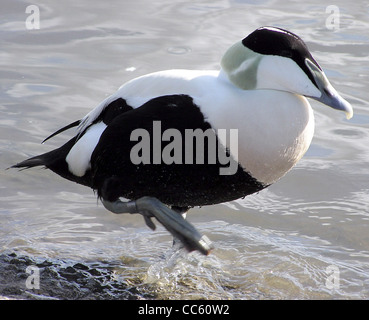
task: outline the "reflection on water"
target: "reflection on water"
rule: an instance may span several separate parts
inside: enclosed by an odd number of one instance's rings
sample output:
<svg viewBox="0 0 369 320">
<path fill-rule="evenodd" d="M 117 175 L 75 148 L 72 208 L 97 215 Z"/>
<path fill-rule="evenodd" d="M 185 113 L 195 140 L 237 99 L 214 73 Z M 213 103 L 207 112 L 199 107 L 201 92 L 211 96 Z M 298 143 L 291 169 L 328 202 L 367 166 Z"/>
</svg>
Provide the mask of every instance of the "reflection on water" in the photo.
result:
<svg viewBox="0 0 369 320">
<path fill-rule="evenodd" d="M 341 12 L 340 29 L 334 32 L 325 28 L 326 8 L 317 0 L 304 5 L 290 1 L 282 3 L 226 0 L 177 2 L 162 0 L 153 2 L 131 1 L 110 1 L 109 6 L 95 1 L 65 4 L 45 1 L 40 5 L 41 29 L 32 31 L 24 29 L 25 3 L 5 0 L 1 14 L 0 93 L 0 170 L 0 296 L 31 299 L 57 298 L 78 299 L 300 299 L 369 298 L 369 169 L 368 54 L 369 50 L 368 21 L 368 6 L 360 2 L 347 4 L 343 1 L 335 1 Z M 114 215 L 105 211 L 90 190 L 63 180 L 51 173 L 41 169 L 20 172 L 4 169 L 26 157 L 47 151 L 68 139 L 68 134 L 55 138 L 44 145 L 39 144 L 48 135 L 64 125 L 82 117 L 100 101 L 129 79 L 149 72 L 171 68 L 188 68 L 199 69 L 218 68 L 220 57 L 227 47 L 261 25 L 274 25 L 286 28 L 302 36 L 336 88 L 354 107 L 354 118 L 348 121 L 339 113 L 312 100 L 316 121 L 316 133 L 311 148 L 301 162 L 279 182 L 256 195 L 221 205 L 192 209 L 187 217 L 214 242 L 216 247 L 209 257 L 173 249 L 170 235 L 160 226 L 156 232 L 149 231 L 140 217 Z M 41 271 L 41 288 L 37 291 L 25 287 L 27 265 L 37 265 Z M 328 285 L 331 265 L 339 272 L 339 284 L 333 288 Z"/>
</svg>

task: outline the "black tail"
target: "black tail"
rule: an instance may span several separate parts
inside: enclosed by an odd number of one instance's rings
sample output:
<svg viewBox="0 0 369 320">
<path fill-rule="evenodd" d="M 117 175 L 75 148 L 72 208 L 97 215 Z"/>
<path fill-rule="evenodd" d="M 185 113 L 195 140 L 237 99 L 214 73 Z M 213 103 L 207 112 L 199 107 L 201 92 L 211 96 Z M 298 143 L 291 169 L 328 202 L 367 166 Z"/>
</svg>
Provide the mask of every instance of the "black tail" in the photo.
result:
<svg viewBox="0 0 369 320">
<path fill-rule="evenodd" d="M 26 169 L 38 166 L 43 166 L 51 170 L 64 178 L 86 186 L 91 186 L 91 176 L 89 170 L 85 175 L 81 177 L 76 176 L 72 174 L 69 170 L 67 162 L 65 160 L 70 150 L 76 142 L 77 138 L 78 137 L 74 137 L 62 146 L 59 148 L 51 151 L 31 158 L 23 161 L 12 166 L 11 168 L 22 168 Z"/>
<path fill-rule="evenodd" d="M 28 169 L 32 167 L 41 166 L 46 166 L 45 163 L 44 155 L 39 155 L 23 161 L 12 166 L 9 168 L 19 168 Z"/>
</svg>

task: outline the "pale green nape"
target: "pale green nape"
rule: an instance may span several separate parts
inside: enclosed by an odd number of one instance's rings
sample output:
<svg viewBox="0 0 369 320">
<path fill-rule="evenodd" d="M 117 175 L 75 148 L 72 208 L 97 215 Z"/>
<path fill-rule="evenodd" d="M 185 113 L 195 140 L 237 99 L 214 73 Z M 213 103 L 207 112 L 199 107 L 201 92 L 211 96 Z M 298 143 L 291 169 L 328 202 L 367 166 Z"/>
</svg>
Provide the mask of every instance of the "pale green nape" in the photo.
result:
<svg viewBox="0 0 369 320">
<path fill-rule="evenodd" d="M 229 48 L 226 52 L 222 58 L 221 62 L 221 66 L 227 75 L 230 81 L 238 87 L 244 90 L 251 90 L 256 88 L 257 84 L 257 70 L 259 63 L 263 56 L 245 47 L 242 42 L 238 42 Z"/>
</svg>

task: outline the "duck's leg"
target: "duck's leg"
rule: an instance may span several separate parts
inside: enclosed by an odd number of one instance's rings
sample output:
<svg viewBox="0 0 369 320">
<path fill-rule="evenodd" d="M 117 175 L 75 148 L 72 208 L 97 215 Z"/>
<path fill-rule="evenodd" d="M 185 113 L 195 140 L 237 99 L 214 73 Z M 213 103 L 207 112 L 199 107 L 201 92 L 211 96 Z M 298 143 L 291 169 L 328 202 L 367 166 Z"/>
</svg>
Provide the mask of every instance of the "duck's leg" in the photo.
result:
<svg viewBox="0 0 369 320">
<path fill-rule="evenodd" d="M 157 199 L 152 197 L 143 197 L 133 201 L 124 202 L 119 200 L 112 202 L 102 199 L 101 200 L 105 208 L 110 211 L 117 214 L 124 213 L 139 214 L 143 215 L 146 223 L 151 229 L 155 230 L 155 226 L 151 219 L 153 216 L 172 234 L 174 238 L 180 240 L 188 251 L 192 251 L 197 250 L 206 255 L 210 252 L 213 247 L 211 242 L 205 235 L 201 235 L 191 224 L 182 217 L 182 215 L 169 208 Z"/>
<path fill-rule="evenodd" d="M 181 215 L 183 219 L 186 219 L 187 213 L 189 209 L 188 207 L 185 208 L 181 207 L 177 207 L 173 206 L 170 208 L 178 214 Z M 180 249 L 184 247 L 184 246 L 180 239 L 174 236 L 173 237 L 173 247 Z"/>
</svg>

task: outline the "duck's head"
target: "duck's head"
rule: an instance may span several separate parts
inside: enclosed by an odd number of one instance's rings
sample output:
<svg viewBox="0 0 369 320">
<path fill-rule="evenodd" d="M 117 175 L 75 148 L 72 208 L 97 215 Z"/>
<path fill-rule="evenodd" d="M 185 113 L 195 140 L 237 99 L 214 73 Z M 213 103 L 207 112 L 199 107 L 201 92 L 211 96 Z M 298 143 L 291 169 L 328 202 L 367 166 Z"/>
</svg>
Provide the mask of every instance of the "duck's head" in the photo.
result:
<svg viewBox="0 0 369 320">
<path fill-rule="evenodd" d="M 286 91 L 315 99 L 331 107 L 345 112 L 348 119 L 352 118 L 353 110 L 350 104 L 340 96 L 330 83 L 319 65 L 312 56 L 307 47 L 300 37 L 288 31 L 274 27 L 261 27 L 250 34 L 240 42 L 233 45 L 225 54 L 222 59 L 221 64 L 222 68 L 232 83 L 243 90 L 266 89 Z"/>
</svg>

